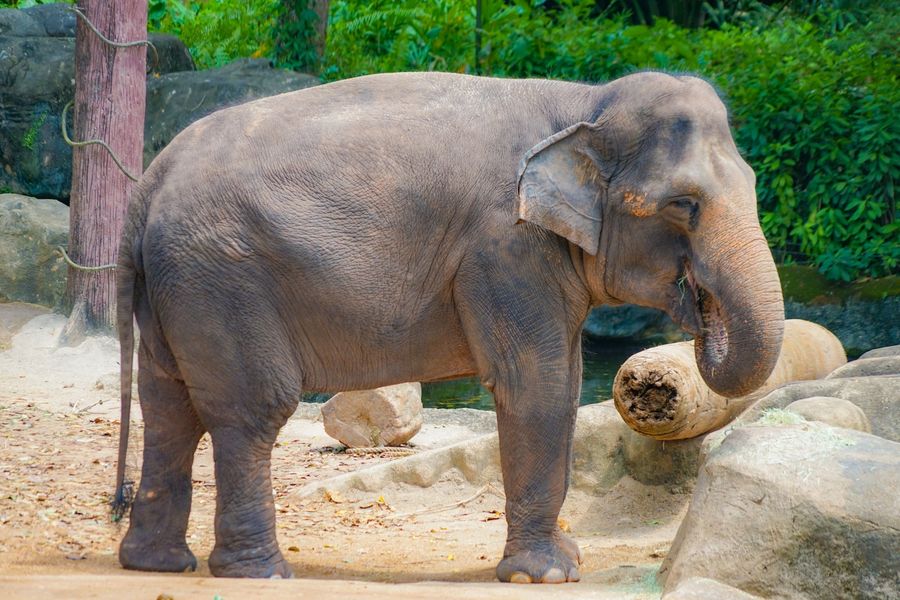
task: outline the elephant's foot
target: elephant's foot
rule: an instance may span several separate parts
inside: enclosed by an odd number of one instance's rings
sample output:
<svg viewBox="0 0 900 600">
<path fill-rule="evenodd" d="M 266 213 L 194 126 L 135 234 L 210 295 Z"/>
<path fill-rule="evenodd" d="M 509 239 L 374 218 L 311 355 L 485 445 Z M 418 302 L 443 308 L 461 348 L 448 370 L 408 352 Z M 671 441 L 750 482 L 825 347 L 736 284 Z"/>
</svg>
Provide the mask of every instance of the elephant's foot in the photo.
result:
<svg viewBox="0 0 900 600">
<path fill-rule="evenodd" d="M 562 583 L 579 581 L 580 577 L 578 566 L 582 561 L 581 553 L 576 543 L 570 538 L 560 533 L 555 539 L 520 543 L 508 543 L 502 560 L 498 565 L 496 572 L 498 580 L 515 583 Z"/>
<path fill-rule="evenodd" d="M 259 557 L 256 550 L 238 551 L 227 551 L 217 547 L 212 552 L 209 559 L 210 570 L 214 576 L 220 577 L 243 578 L 293 578 L 293 572 L 276 546 L 274 553 L 263 557 Z"/>
<path fill-rule="evenodd" d="M 119 562 L 125 569 L 162 572 L 176 572 L 195 571 L 197 567 L 197 559 L 185 543 L 166 545 L 162 544 L 157 540 L 140 540 L 129 531 L 119 548 Z"/>
</svg>

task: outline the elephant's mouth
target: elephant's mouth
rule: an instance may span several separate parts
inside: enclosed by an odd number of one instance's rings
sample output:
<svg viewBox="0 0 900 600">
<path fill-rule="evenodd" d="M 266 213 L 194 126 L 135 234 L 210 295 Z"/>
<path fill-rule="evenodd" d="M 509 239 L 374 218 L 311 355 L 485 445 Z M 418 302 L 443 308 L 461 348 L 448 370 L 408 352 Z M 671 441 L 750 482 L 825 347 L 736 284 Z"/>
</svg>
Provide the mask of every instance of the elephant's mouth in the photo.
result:
<svg viewBox="0 0 900 600">
<path fill-rule="evenodd" d="M 728 351 L 728 334 L 725 322 L 725 316 L 721 306 L 715 295 L 697 283 L 689 262 L 685 260 L 680 274 L 675 283 L 676 291 L 675 308 L 672 312 L 674 320 L 686 331 L 694 336 L 697 355 L 705 357 L 711 366 L 721 364 Z"/>
</svg>

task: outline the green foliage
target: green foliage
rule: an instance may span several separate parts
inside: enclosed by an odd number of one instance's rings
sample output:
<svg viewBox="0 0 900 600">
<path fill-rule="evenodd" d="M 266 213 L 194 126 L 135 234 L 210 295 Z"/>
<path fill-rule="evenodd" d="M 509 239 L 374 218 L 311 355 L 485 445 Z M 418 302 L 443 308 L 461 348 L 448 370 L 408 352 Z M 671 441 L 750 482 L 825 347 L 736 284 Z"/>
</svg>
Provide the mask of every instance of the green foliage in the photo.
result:
<svg viewBox="0 0 900 600">
<path fill-rule="evenodd" d="M 279 0 L 150 0 L 148 6 L 148 30 L 153 31 L 165 31 L 179 36 L 189 48 L 198 68 L 205 68 L 221 66 L 239 57 L 257 57 L 268 56 L 271 50 L 272 17 Z"/>
<path fill-rule="evenodd" d="M 756 32 L 726 29 L 706 33 L 699 66 L 726 90 L 731 102 L 737 143 L 756 172 L 761 219 L 768 238 L 781 262 L 812 257 L 822 273 L 832 279 L 849 281 L 865 274 L 876 276 L 896 272 L 900 261 L 894 177 L 900 163 L 900 130 L 893 111 L 900 101 L 897 85 L 897 61 L 893 56 L 877 55 L 865 41 L 873 27 L 849 28 L 825 38 L 806 21 L 785 20 L 778 27 Z"/>
</svg>

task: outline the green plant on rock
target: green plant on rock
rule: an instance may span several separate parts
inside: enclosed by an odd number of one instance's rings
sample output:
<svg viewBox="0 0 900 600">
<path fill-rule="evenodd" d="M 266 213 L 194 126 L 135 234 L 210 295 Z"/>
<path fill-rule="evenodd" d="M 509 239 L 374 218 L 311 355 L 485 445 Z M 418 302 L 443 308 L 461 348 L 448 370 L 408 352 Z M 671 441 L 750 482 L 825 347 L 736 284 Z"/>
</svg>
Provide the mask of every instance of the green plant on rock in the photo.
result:
<svg viewBox="0 0 900 600">
<path fill-rule="evenodd" d="M 23 135 L 22 145 L 29 150 L 33 150 L 35 147 L 36 141 L 41 129 L 47 120 L 48 115 L 48 111 L 44 110 L 38 114 L 28 131 Z"/>
</svg>

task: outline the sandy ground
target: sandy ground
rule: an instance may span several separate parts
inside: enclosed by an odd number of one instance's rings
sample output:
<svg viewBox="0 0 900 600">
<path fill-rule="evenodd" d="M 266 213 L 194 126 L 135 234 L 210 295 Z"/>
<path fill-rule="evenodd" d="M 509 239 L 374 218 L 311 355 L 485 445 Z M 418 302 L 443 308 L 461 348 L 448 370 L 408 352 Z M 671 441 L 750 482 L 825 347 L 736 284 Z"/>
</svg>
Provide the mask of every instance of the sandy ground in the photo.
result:
<svg viewBox="0 0 900 600">
<path fill-rule="evenodd" d="M 495 583 L 494 568 L 501 556 L 505 534 L 502 492 L 493 487 L 476 490 L 451 478 L 429 488 L 392 488 L 390 492 L 299 498 L 297 491 L 308 483 L 393 458 L 348 455 L 326 435 L 310 406 L 298 412 L 282 431 L 272 459 L 280 545 L 297 578 L 290 581 L 251 582 L 210 578 L 206 561 L 213 544 L 215 489 L 209 440 L 203 439 L 194 466 L 194 501 L 187 541 L 201 563 L 196 574 L 156 575 L 124 571 L 117 563 L 116 550 L 126 526 L 110 522 L 107 505 L 114 479 L 118 429 L 117 343 L 111 338 L 91 338 L 75 348 L 57 348 L 56 340 L 64 320 L 39 308 L 18 304 L 0 304 L 0 589 L 4 598 L 60 597 L 73 598 L 155 598 L 163 593 L 175 598 L 277 597 L 291 594 L 361 598 L 384 594 L 399 598 L 419 598 L 451 593 L 461 598 L 659 598 L 654 573 L 670 545 L 687 499 L 625 479 L 604 498 L 570 496 L 560 522 L 579 542 L 585 555 L 582 583 L 559 586 L 514 586 Z M 428 424 L 413 441 L 421 450 L 476 436 L 477 430 L 452 421 Z M 129 459 L 137 473 L 137 453 Z M 139 413 L 135 428 L 140 439 Z"/>
</svg>

